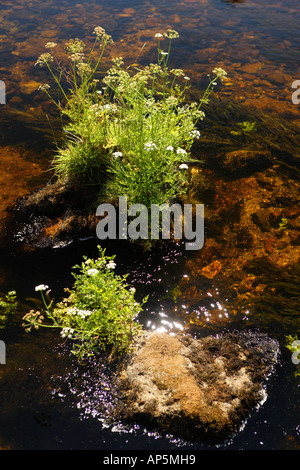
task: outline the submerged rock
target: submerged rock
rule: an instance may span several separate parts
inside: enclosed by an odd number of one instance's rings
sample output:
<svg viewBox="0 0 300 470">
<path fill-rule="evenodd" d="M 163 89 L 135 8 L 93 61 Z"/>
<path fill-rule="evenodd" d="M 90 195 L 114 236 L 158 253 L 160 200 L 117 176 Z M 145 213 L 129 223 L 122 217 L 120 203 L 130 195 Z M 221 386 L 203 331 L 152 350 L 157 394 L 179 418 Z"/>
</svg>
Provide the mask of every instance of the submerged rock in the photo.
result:
<svg viewBox="0 0 300 470">
<path fill-rule="evenodd" d="M 270 151 L 264 150 L 259 151 L 257 150 L 234 150 L 236 151 L 227 152 L 224 157 L 222 165 L 224 173 L 232 177 L 236 177 L 238 178 L 248 176 L 258 171 L 261 171 L 271 166 L 272 160 L 272 156 Z"/>
<path fill-rule="evenodd" d="M 198 438 L 213 441 L 224 440 L 239 430 L 252 409 L 265 399 L 264 381 L 276 363 L 279 351 L 277 342 L 260 333 L 228 333 L 215 338 L 211 336 L 199 339 L 184 335 L 173 336 L 164 332 L 143 332 L 137 343 L 136 348 L 120 375 L 120 388 L 123 396 L 122 417 L 128 421 L 140 422 L 163 433 L 169 433 L 186 438 Z"/>
<path fill-rule="evenodd" d="M 11 219 L 8 236 L 15 244 L 19 243 L 24 249 L 29 246 L 29 249 L 52 247 L 68 244 L 74 240 L 95 235 L 95 230 L 97 222 L 96 213 L 97 204 L 96 200 L 96 196 L 88 187 L 72 185 L 67 182 L 55 182 L 42 187 L 22 198 L 18 202 L 11 212 Z"/>
</svg>

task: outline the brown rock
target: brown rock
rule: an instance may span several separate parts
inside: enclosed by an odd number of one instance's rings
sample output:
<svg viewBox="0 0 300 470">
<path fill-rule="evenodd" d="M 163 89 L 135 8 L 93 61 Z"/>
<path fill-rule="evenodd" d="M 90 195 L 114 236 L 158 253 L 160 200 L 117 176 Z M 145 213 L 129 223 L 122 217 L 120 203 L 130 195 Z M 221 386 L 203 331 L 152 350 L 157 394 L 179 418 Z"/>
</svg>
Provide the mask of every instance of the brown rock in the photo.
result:
<svg viewBox="0 0 300 470">
<path fill-rule="evenodd" d="M 232 176 L 237 177 L 249 176 L 257 171 L 261 171 L 271 165 L 272 159 L 271 153 L 267 151 L 238 150 L 237 151 L 227 152 L 223 159 L 223 168 L 228 174 Z"/>
<path fill-rule="evenodd" d="M 208 337 L 197 340 L 189 336 L 173 336 L 168 333 L 152 332 L 143 332 L 137 343 L 135 351 L 121 373 L 120 384 L 124 405 L 120 415 L 128 421 L 141 421 L 160 431 L 190 438 L 205 437 L 209 440 L 218 440 L 228 437 L 241 426 L 252 407 L 263 399 L 262 383 L 266 373 L 276 363 L 278 352 L 277 342 L 270 340 L 264 335 L 254 335 L 250 333 L 241 333 L 224 335 L 218 338 Z"/>
<path fill-rule="evenodd" d="M 220 261 L 217 260 L 215 261 L 214 261 L 207 266 L 206 266 L 202 269 L 201 274 L 209 279 L 213 279 L 220 271 L 222 268 L 222 263 L 221 265 Z"/>
</svg>

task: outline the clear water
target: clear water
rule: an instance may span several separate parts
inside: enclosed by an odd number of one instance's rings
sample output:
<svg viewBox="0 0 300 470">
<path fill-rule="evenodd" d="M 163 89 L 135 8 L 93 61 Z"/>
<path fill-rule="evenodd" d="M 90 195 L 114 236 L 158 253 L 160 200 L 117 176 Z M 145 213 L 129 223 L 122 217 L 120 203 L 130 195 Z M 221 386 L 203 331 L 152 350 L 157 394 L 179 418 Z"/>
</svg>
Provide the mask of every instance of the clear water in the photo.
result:
<svg viewBox="0 0 300 470">
<path fill-rule="evenodd" d="M 88 41 L 95 26 L 104 26 L 116 42 L 112 55 L 121 55 L 133 61 L 150 61 L 155 59 L 154 34 L 169 28 L 177 30 L 181 36 L 174 45 L 172 60 L 173 67 L 183 67 L 189 75 L 195 89 L 201 88 L 207 74 L 216 66 L 224 68 L 230 77 L 230 83 L 219 92 L 228 99 L 251 104 L 259 109 L 287 115 L 296 121 L 299 109 L 291 103 L 291 82 L 300 77 L 299 54 L 299 13 L 296 0 L 281 1 L 247 1 L 235 2 L 218 0 L 160 1 L 100 1 L 79 2 L 50 0 L 25 2 L 3 0 L 0 6 L 0 79 L 5 81 L 7 90 L 7 104 L 1 107 L 0 128 L 2 169 L 0 175 L 0 226 L 5 224 L 5 210 L 15 199 L 49 180 L 48 165 L 53 143 L 46 116 L 53 112 L 36 88 L 45 81 L 45 75 L 33 65 L 48 41 L 63 42 L 72 37 L 79 37 Z M 201 442 L 185 442 L 173 436 L 163 437 L 138 425 L 129 428 L 123 422 L 107 427 L 105 419 L 114 401 L 114 390 L 110 388 L 108 372 L 97 363 L 85 371 L 70 360 L 66 348 L 55 334 L 43 332 L 27 335 L 16 326 L 5 330 L 0 330 L 0 338 L 7 343 L 7 365 L 0 365 L 0 448 L 19 449 L 141 449 L 146 450 L 203 449 L 212 448 Z M 268 399 L 258 410 L 254 410 L 239 434 L 217 448 L 250 450 L 261 449 L 300 449 L 300 392 L 289 353 L 283 351 L 281 362 L 268 386 Z M 109 250 L 118 252 L 117 259 L 120 272 L 130 272 L 130 280 L 141 296 L 150 292 L 150 300 L 142 320 L 147 327 L 177 328 L 187 314 L 184 303 L 176 310 L 168 293 L 185 274 L 186 254 L 178 247 L 166 248 L 153 254 L 144 255 L 137 249 L 111 245 Z M 34 295 L 34 285 L 47 283 L 56 297 L 63 295 L 63 288 L 71 283 L 70 268 L 81 260 L 82 254 L 97 256 L 97 240 L 86 240 L 61 249 L 20 256 L 2 249 L 0 253 L 0 290 L 16 289 L 23 300 Z M 230 299 L 220 299 L 218 287 L 209 282 L 202 288 L 211 294 L 213 301 L 221 306 L 220 325 L 215 320 L 211 329 L 204 332 L 218 332 L 224 324 L 236 326 L 230 312 Z M 198 305 L 209 319 L 213 315 L 208 305 Z M 253 327 L 251 320 L 245 326 Z M 273 333 L 271 324 L 268 333 Z"/>
</svg>

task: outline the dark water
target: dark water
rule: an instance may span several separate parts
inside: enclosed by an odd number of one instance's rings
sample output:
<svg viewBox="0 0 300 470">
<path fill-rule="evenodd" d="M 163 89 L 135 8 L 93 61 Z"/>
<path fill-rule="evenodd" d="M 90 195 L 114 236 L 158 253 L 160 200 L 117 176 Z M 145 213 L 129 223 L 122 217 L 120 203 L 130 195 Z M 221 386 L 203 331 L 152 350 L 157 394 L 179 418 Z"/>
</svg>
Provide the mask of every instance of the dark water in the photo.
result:
<svg viewBox="0 0 300 470">
<path fill-rule="evenodd" d="M 231 80 L 219 91 L 226 99 L 248 104 L 270 113 L 281 113 L 293 120 L 298 120 L 298 108 L 291 103 L 291 83 L 300 77 L 299 51 L 300 47 L 298 4 L 295 0 L 280 2 L 197 0 L 167 2 L 163 1 L 92 1 L 88 2 L 54 1 L 3 1 L 0 6 L 0 79 L 6 82 L 7 104 L 1 106 L 0 130 L 2 167 L 0 178 L 2 193 L 0 204 L 2 213 L 19 196 L 49 180 L 48 166 L 53 146 L 52 136 L 45 116 L 54 112 L 36 88 L 45 81 L 45 73 L 33 66 L 48 41 L 63 42 L 76 36 L 88 41 L 95 26 L 103 26 L 116 42 L 110 56 L 121 55 L 131 61 L 149 62 L 155 59 L 154 34 L 170 28 L 178 31 L 180 36 L 173 48 L 172 66 L 185 68 L 196 91 L 200 89 L 207 74 L 216 66 L 226 69 Z M 16 325 L 0 331 L 0 337 L 7 344 L 7 365 L 0 365 L 0 449 L 141 449 L 145 450 L 216 449 L 200 442 L 185 442 L 173 436 L 162 437 L 138 425 L 131 427 L 118 423 L 107 427 L 105 418 L 114 402 L 114 391 L 110 386 L 107 371 L 97 363 L 84 370 L 69 359 L 67 346 L 61 344 L 56 334 L 43 332 L 27 335 Z M 217 449 L 241 450 L 300 449 L 300 392 L 289 353 L 283 350 L 280 364 L 268 386 L 268 399 L 258 410 L 254 410 L 241 431 Z M 179 328 L 186 314 L 184 303 L 175 309 L 171 291 L 185 274 L 186 253 L 179 247 L 166 247 L 150 254 L 144 254 L 137 248 L 110 245 L 108 250 L 116 252 L 119 272 L 130 272 L 129 278 L 140 296 L 149 293 L 150 299 L 141 321 L 149 328 Z M 57 298 L 63 295 L 63 288 L 73 282 L 69 270 L 80 261 L 83 254 L 97 256 L 97 239 L 33 255 L 21 256 L 1 250 L 0 257 L 0 291 L 16 290 L 23 301 L 34 295 L 34 286 L 41 283 L 48 284 Z M 208 282 L 203 288 L 210 292 L 213 304 L 219 304 L 220 322 L 205 330 L 205 334 L 219 332 L 225 322 L 228 327 L 256 327 L 250 321 L 238 324 L 231 316 L 230 299 L 219 298 L 218 286 Z M 198 305 L 209 321 L 210 305 Z M 267 333 L 273 334 L 271 325 Z"/>
</svg>

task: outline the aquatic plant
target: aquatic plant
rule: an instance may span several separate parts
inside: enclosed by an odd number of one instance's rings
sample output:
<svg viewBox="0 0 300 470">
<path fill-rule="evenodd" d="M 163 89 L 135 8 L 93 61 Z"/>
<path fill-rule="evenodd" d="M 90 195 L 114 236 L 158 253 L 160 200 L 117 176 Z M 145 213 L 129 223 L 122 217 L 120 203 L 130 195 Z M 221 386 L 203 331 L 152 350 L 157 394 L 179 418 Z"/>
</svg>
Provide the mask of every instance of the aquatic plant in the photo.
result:
<svg viewBox="0 0 300 470">
<path fill-rule="evenodd" d="M 232 130 L 231 133 L 233 135 L 241 135 L 253 132 L 256 130 L 256 122 L 252 122 L 245 121 L 237 123 L 237 125 L 239 128 L 239 130 Z"/>
<path fill-rule="evenodd" d="M 101 81 L 97 78 L 101 61 L 106 47 L 114 41 L 100 26 L 94 29 L 96 37 L 91 51 L 87 54 L 84 42 L 78 39 L 68 41 L 65 50 L 71 67 L 70 71 L 62 70 L 54 54 L 56 43 L 49 43 L 45 46 L 51 51 L 41 55 L 36 64 L 47 67 L 60 91 L 62 100 L 54 101 L 48 83 L 40 87 L 58 107 L 63 117 L 68 119 L 62 126 L 67 139 L 64 147 L 58 149 L 53 161 L 53 167 L 58 177 L 72 182 L 95 185 L 95 191 L 101 192 L 102 198 L 115 198 L 126 194 L 129 204 L 140 203 L 148 207 L 152 204 L 162 204 L 170 201 L 186 191 L 188 163 L 192 161 L 190 152 L 193 141 L 199 137 L 198 122 L 204 118 L 204 112 L 199 108 L 209 102 L 209 97 L 218 79 L 222 80 L 226 78 L 226 72 L 220 68 L 215 68 L 200 102 L 187 103 L 186 92 L 189 87 L 189 79 L 182 69 L 169 68 L 169 63 L 172 40 L 180 35 L 174 30 L 156 34 L 157 46 L 157 61 L 144 67 L 126 66 L 122 57 L 112 59 L 113 64 L 105 73 Z M 62 84 L 63 77 L 69 85 L 69 91 L 65 90 Z M 163 40 L 167 43 L 163 50 L 162 46 Z"/>
<path fill-rule="evenodd" d="M 116 275 L 114 271 L 115 267 L 114 256 L 105 256 L 105 250 L 99 247 L 99 257 L 95 260 L 85 257 L 81 265 L 75 265 L 73 275 L 75 279 L 72 289 L 66 289 L 69 295 L 54 306 L 53 301 L 47 302 L 44 293 L 49 287 L 44 285 L 37 286 L 36 290 L 41 292 L 44 305 L 44 312 L 32 310 L 25 315 L 23 325 L 27 332 L 42 327 L 59 329 L 62 338 L 72 341 L 72 351 L 80 360 L 98 352 L 104 352 L 114 358 L 128 352 L 135 337 L 139 334 L 141 327 L 136 318 L 142 309 L 142 305 L 147 299 L 140 303 L 135 300 L 135 289 L 126 284 L 126 276 Z"/>
<path fill-rule="evenodd" d="M 279 230 L 282 230 L 283 231 L 287 229 L 288 223 L 288 218 L 287 220 L 284 216 L 283 218 L 282 216 L 281 221 L 279 224 Z"/>
<path fill-rule="evenodd" d="M 275 265 L 266 258 L 257 258 L 249 261 L 249 272 L 254 273 L 258 283 L 265 287 L 262 292 L 249 297 L 244 306 L 246 308 L 250 310 L 257 320 L 262 324 L 272 324 L 274 328 L 287 334 L 291 331 L 300 331 L 299 312 L 299 291 L 300 269 L 299 264 L 296 264 L 284 267 L 280 267 Z"/>
<path fill-rule="evenodd" d="M 11 291 L 1 297 L 0 300 L 0 329 L 3 328 L 7 327 L 8 324 L 12 322 L 12 314 L 15 313 L 18 303 L 16 299 L 16 293 L 15 291 Z"/>
</svg>

